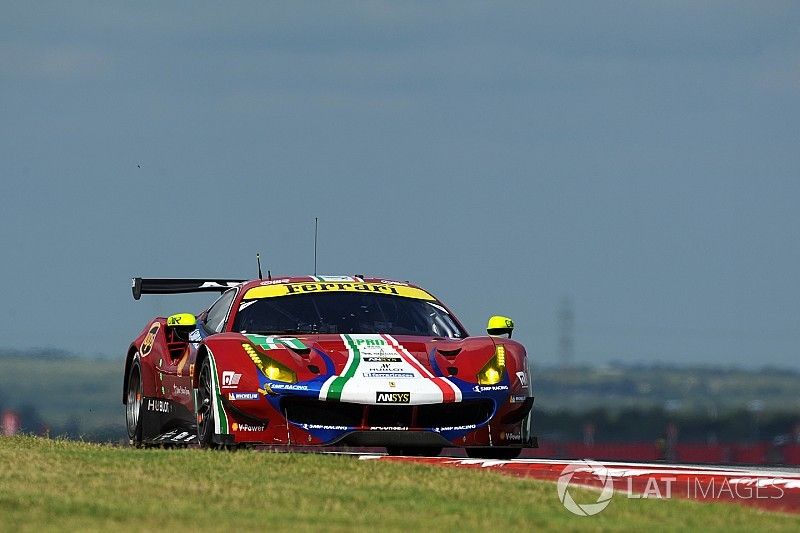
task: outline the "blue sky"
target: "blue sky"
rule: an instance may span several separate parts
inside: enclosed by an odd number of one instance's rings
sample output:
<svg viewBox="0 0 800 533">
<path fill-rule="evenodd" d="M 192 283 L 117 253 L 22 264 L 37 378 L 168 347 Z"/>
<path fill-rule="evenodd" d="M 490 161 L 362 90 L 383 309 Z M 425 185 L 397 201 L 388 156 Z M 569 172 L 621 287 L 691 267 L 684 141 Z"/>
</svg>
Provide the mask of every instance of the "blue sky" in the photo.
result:
<svg viewBox="0 0 800 533">
<path fill-rule="evenodd" d="M 797 366 L 800 341 L 798 209 L 800 194 L 800 6 L 795 2 L 313 3 L 20 3 L 4 5 L 0 25 L 0 197 L 0 242 L 3 248 L 0 347 L 58 346 L 81 353 L 119 355 L 152 314 L 200 310 L 204 297 L 158 297 L 133 303 L 128 285 L 130 276 L 252 276 L 258 250 L 274 273 L 309 273 L 313 265 L 313 219 L 320 217 L 320 273 L 364 273 L 417 281 L 447 302 L 475 334 L 492 313 L 510 314 L 535 363 L 555 364 L 558 303 L 566 296 L 574 301 L 576 362 L 602 364 L 610 361 Z"/>
</svg>

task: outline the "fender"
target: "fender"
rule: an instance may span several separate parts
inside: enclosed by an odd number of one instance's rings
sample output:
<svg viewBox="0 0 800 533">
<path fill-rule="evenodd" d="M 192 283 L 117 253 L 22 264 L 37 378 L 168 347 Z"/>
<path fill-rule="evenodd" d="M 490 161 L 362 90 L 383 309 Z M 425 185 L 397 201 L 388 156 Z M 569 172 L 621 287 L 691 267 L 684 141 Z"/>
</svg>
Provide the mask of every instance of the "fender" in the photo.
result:
<svg viewBox="0 0 800 533">
<path fill-rule="evenodd" d="M 247 406 L 235 405 L 230 399 L 233 394 L 243 392 L 256 394 L 259 388 L 258 371 L 242 347 L 246 339 L 239 334 L 222 334 L 206 338 L 198 350 L 193 384 L 194 390 L 198 388 L 199 370 L 206 359 L 210 360 L 212 370 L 213 388 L 212 392 L 215 426 L 214 430 L 220 442 L 231 442 L 229 435 L 234 435 L 237 424 L 267 425 L 270 418 L 276 418 L 275 413 L 269 412 L 269 407 L 265 401 L 241 402 L 249 404 Z"/>
<path fill-rule="evenodd" d="M 142 375 L 143 395 L 152 397 L 158 396 L 155 383 L 155 371 L 154 362 L 164 355 L 164 347 L 166 343 L 164 335 L 166 319 L 162 317 L 158 317 L 146 325 L 133 341 L 128 349 L 125 364 L 125 371 L 123 382 L 123 404 L 127 403 L 127 392 L 129 373 L 134 356 L 139 352 Z M 141 349 L 145 347 L 145 352 Z"/>
<path fill-rule="evenodd" d="M 193 380 L 193 385 L 196 389 L 198 382 L 199 366 L 202 365 L 204 359 L 210 355 L 213 357 L 220 389 L 256 391 L 259 386 L 257 371 L 255 366 L 242 348 L 242 343 L 247 342 L 246 338 L 238 334 L 222 334 L 206 338 L 202 346 L 198 351 L 195 374 Z"/>
</svg>

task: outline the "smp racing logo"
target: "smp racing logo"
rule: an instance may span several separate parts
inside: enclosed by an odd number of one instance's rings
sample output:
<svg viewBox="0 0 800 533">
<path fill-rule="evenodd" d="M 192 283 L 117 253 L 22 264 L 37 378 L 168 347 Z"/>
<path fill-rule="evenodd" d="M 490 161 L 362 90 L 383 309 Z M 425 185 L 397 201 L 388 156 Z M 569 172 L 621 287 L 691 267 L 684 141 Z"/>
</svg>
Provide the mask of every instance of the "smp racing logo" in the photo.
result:
<svg viewBox="0 0 800 533">
<path fill-rule="evenodd" d="M 376 392 L 376 403 L 406 404 L 410 403 L 410 392 Z"/>
</svg>

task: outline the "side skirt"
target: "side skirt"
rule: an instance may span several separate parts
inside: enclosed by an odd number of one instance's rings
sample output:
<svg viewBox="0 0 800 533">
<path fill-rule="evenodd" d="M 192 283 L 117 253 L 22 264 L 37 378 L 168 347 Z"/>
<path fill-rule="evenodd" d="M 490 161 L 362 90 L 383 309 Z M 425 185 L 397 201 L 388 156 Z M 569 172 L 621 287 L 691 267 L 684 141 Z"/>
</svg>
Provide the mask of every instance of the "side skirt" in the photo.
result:
<svg viewBox="0 0 800 533">
<path fill-rule="evenodd" d="M 163 444 L 167 443 L 178 444 L 188 444 L 197 442 L 197 427 L 194 414 L 182 404 L 175 401 L 149 397 L 143 397 L 141 416 L 142 430 L 142 442 L 149 444 Z"/>
</svg>

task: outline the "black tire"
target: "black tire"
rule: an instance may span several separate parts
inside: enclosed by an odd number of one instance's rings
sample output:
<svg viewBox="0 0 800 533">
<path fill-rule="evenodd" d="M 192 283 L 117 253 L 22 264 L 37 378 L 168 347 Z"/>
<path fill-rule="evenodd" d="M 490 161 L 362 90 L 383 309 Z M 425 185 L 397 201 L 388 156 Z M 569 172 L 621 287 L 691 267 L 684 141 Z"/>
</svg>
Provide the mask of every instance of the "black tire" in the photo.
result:
<svg viewBox="0 0 800 533">
<path fill-rule="evenodd" d="M 197 420 L 198 442 L 201 447 L 208 448 L 215 448 L 217 447 L 213 441 L 214 429 L 213 390 L 212 367 L 209 359 L 207 356 L 202 363 L 198 379 L 197 402 Z"/>
<path fill-rule="evenodd" d="M 466 448 L 467 457 L 474 458 L 508 460 L 517 458 L 521 454 L 522 448 L 509 448 L 500 447 L 496 448 Z"/>
<path fill-rule="evenodd" d="M 130 368 L 128 378 L 128 389 L 126 395 L 126 421 L 129 443 L 133 446 L 138 447 L 142 447 L 142 422 L 141 418 L 143 401 L 143 387 L 141 367 L 138 354 L 136 354 Z"/>
<path fill-rule="evenodd" d="M 434 457 L 440 455 L 442 451 L 442 447 L 398 447 L 388 446 L 386 449 L 388 455 L 397 456 L 427 456 Z"/>
</svg>

